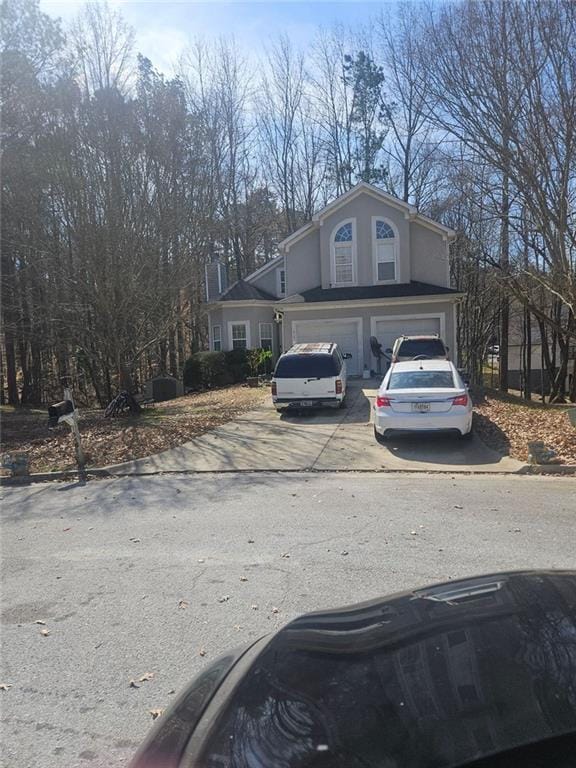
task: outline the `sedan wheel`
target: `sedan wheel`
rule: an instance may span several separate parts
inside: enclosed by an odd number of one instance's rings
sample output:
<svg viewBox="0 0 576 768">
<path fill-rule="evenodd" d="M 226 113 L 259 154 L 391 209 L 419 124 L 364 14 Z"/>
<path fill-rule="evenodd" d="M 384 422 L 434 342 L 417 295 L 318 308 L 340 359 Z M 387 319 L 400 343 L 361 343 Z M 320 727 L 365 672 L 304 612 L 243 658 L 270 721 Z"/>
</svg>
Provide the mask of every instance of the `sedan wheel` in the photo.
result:
<svg viewBox="0 0 576 768">
<path fill-rule="evenodd" d="M 374 426 L 374 434 L 375 438 L 378 443 L 383 444 L 385 443 L 387 439 L 386 436 L 378 432 Z"/>
</svg>

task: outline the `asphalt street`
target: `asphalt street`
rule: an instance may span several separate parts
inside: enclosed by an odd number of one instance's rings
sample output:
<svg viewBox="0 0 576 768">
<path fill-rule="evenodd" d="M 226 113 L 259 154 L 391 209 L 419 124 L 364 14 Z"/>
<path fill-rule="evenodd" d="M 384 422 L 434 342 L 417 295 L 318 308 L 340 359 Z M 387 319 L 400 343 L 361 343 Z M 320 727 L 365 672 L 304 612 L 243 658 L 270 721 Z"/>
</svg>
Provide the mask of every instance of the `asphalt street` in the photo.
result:
<svg viewBox="0 0 576 768">
<path fill-rule="evenodd" d="M 532 568 L 576 568 L 576 480 L 565 477 L 360 474 L 248 474 L 130 477 L 120 479 L 1 489 L 2 563 L 0 706 L 2 717 L 2 765 L 6 768 L 114 768 L 125 765 L 152 722 L 151 710 L 165 708 L 184 685 L 221 652 L 278 628 L 301 612 L 337 606 L 427 584 L 490 571 Z"/>
</svg>

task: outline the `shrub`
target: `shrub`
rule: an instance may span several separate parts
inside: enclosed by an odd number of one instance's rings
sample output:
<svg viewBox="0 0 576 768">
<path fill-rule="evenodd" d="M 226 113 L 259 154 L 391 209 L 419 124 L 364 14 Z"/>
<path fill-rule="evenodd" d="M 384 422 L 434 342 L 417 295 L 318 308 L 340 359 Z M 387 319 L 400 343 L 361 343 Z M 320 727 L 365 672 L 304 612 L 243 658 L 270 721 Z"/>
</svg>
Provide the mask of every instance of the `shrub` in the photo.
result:
<svg viewBox="0 0 576 768">
<path fill-rule="evenodd" d="M 200 362 L 197 357 L 197 353 L 188 358 L 185 362 L 183 370 L 183 383 L 186 388 L 193 389 L 200 389 L 202 385 L 201 378 L 201 369 Z"/>
<path fill-rule="evenodd" d="M 248 351 L 245 349 L 236 349 L 224 352 L 228 369 L 232 378 L 233 383 L 237 383 L 245 381 L 249 371 L 248 360 Z"/>
<path fill-rule="evenodd" d="M 232 374 L 226 362 L 226 354 L 223 352 L 198 352 L 193 355 L 186 362 L 184 369 L 184 385 L 196 389 L 208 389 L 216 387 L 225 386 L 233 382 Z"/>
<path fill-rule="evenodd" d="M 248 351 L 248 365 L 251 376 L 256 376 L 264 374 L 269 374 L 271 369 L 272 351 L 261 348 L 257 348 Z"/>
</svg>

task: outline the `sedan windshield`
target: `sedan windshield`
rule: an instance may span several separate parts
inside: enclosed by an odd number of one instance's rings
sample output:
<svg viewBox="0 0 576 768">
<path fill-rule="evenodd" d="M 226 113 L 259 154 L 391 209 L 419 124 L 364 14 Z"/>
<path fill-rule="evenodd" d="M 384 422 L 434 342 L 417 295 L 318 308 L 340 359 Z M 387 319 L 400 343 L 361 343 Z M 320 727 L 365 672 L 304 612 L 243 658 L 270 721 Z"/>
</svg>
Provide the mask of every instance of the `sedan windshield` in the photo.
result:
<svg viewBox="0 0 576 768">
<path fill-rule="evenodd" d="M 454 380 L 451 371 L 440 371 L 418 370 L 416 371 L 392 372 L 387 388 L 391 390 L 402 389 L 427 389 L 425 388 L 439 389 L 454 388 Z"/>
</svg>

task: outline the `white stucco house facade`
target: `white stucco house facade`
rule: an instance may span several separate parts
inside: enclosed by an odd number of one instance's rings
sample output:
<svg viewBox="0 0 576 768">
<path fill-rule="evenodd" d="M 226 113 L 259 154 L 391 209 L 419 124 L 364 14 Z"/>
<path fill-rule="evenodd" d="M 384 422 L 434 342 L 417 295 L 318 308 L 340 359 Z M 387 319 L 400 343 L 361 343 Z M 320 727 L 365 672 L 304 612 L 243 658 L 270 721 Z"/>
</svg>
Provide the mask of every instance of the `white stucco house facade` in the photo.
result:
<svg viewBox="0 0 576 768">
<path fill-rule="evenodd" d="M 422 215 L 412 206 L 363 181 L 316 213 L 311 221 L 278 244 L 280 255 L 244 279 L 211 297 L 208 306 L 210 350 L 227 350 L 238 347 L 271 349 L 276 356 L 297 342 L 316 341 L 335 341 L 349 354 L 348 369 L 353 376 L 376 368 L 370 345 L 370 337 L 375 336 L 385 349 L 401 334 L 439 333 L 450 347 L 452 359 L 457 360 L 456 339 L 456 305 L 462 295 L 450 287 L 449 245 L 455 234 L 451 229 Z"/>
</svg>

